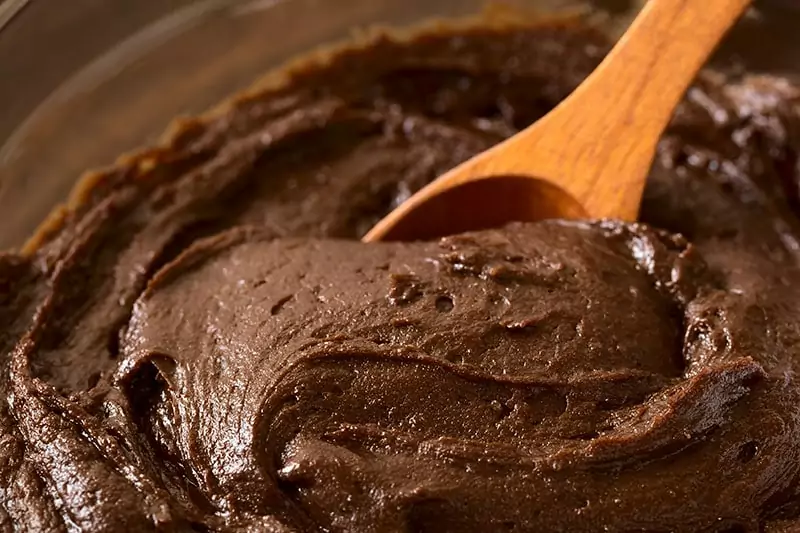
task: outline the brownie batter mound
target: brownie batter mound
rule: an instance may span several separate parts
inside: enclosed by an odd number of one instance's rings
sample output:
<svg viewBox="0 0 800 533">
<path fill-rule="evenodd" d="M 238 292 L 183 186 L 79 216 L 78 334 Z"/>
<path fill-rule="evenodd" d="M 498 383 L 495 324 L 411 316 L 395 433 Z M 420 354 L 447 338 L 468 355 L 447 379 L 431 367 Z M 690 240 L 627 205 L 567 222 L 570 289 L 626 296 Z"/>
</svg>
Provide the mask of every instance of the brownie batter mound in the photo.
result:
<svg viewBox="0 0 800 533">
<path fill-rule="evenodd" d="M 452 236 L 434 242 L 361 244 L 357 238 L 385 213 L 445 170 L 502 140 L 547 112 L 590 72 L 609 47 L 602 35 L 571 20 L 542 24 L 476 24 L 418 32 L 411 38 L 382 37 L 294 67 L 280 85 L 254 90 L 203 119 L 184 119 L 166 145 L 131 156 L 83 181 L 69 208 L 55 215 L 22 253 L 0 255 L 0 531 L 351 531 L 362 532 L 519 531 L 788 532 L 800 527 L 800 382 L 800 293 L 798 196 L 800 133 L 800 89 L 783 79 L 759 77 L 732 79 L 706 71 L 689 91 L 662 143 L 646 192 L 641 223 L 554 220 Z"/>
</svg>

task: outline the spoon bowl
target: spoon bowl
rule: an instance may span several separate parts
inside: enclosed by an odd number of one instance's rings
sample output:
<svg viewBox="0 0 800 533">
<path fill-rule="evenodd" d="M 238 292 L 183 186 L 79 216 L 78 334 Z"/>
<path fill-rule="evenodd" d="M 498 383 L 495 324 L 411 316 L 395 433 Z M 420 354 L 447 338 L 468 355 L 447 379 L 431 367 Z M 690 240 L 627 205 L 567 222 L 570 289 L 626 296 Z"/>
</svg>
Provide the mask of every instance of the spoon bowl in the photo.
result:
<svg viewBox="0 0 800 533">
<path fill-rule="evenodd" d="M 581 204 L 561 188 L 547 181 L 521 175 L 507 175 L 471 180 L 461 185 L 443 190 L 407 212 L 382 234 L 381 240 L 396 241 L 428 240 L 447 235 L 502 226 L 512 221 L 532 221 L 551 218 L 586 218 L 587 214 Z"/>
</svg>

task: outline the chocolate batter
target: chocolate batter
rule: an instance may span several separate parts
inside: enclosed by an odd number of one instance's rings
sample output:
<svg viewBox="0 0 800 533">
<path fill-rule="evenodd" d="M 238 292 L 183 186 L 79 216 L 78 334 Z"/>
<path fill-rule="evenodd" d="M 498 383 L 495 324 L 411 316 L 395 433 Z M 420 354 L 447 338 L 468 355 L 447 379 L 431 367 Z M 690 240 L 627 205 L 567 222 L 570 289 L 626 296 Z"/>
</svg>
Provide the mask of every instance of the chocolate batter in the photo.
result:
<svg viewBox="0 0 800 533">
<path fill-rule="evenodd" d="M 378 218 L 440 173 L 528 125 L 571 91 L 596 65 L 609 45 L 601 35 L 572 21 L 538 25 L 481 25 L 421 32 L 412 39 L 381 38 L 296 67 L 277 88 L 254 90 L 209 117 L 182 121 L 168 145 L 143 152 L 85 180 L 68 208 L 54 216 L 22 254 L 0 255 L 0 432 L 0 528 L 4 531 L 349 531 L 362 532 L 523 531 L 788 532 L 800 527 L 800 383 L 794 374 L 800 364 L 799 210 L 800 89 L 781 79 L 703 74 L 688 94 L 662 144 L 648 187 L 640 225 L 606 221 L 550 221 L 449 237 L 436 242 L 361 245 L 357 240 Z"/>
</svg>

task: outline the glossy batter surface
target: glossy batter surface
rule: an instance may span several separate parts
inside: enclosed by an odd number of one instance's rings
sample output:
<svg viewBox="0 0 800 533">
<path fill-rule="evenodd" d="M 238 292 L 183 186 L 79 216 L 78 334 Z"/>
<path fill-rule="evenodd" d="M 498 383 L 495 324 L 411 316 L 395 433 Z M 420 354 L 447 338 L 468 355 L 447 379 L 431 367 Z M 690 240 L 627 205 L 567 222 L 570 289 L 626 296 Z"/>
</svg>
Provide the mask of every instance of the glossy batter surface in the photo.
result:
<svg viewBox="0 0 800 533">
<path fill-rule="evenodd" d="M 799 526 L 800 475 L 800 301 L 798 196 L 800 132 L 800 91 L 786 80 L 704 74 L 688 94 L 663 142 L 648 187 L 640 225 L 605 221 L 551 221 L 460 235 L 426 243 L 361 245 L 356 239 L 392 207 L 439 174 L 537 119 L 574 88 L 609 48 L 603 37 L 572 22 L 530 26 L 440 29 L 403 40 L 382 39 L 295 69 L 282 88 L 252 92 L 210 118 L 183 121 L 169 145 L 128 159 L 86 181 L 69 211 L 53 220 L 24 255 L 0 255 L 0 531 L 353 531 L 357 532 L 526 531 L 788 532 Z"/>
</svg>

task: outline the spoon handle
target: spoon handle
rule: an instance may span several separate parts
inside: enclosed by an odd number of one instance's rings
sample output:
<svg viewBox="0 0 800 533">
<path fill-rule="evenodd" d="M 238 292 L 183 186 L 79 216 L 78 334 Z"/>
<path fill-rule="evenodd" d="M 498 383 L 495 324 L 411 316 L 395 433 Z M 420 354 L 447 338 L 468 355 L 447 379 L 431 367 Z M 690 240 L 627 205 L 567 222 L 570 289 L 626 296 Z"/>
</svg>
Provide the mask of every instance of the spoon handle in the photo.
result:
<svg viewBox="0 0 800 533">
<path fill-rule="evenodd" d="M 612 217 L 636 220 L 641 196 L 658 141 L 688 86 L 724 35 L 748 6 L 751 0 L 650 0 L 631 26 L 597 69 L 570 97 L 531 129 L 533 135 L 528 140 L 522 135 L 521 142 L 546 143 L 557 157 L 549 158 L 558 168 L 537 169 L 537 175 L 562 177 L 560 185 L 585 207 L 589 217 Z M 550 132 L 550 139 L 538 138 L 535 131 Z"/>
<path fill-rule="evenodd" d="M 579 111 L 580 123 L 576 132 L 595 142 L 609 132 L 609 127 L 632 138 L 640 137 L 657 138 L 669 122 L 674 110 L 689 85 L 722 38 L 752 0 L 650 0 L 628 30 L 596 70 L 567 100 Z M 592 104 L 590 108 L 579 108 L 579 104 Z"/>
<path fill-rule="evenodd" d="M 567 98 L 546 116 L 522 132 L 467 162 L 450 174 L 436 181 L 447 180 L 447 186 L 479 179 L 486 176 L 515 174 L 542 177 L 560 188 L 584 208 L 584 216 L 595 218 L 618 218 L 631 221 L 637 218 L 641 197 L 658 141 L 688 86 L 723 36 L 748 6 L 752 0 L 649 0 L 631 26 L 594 72 Z"/>
</svg>

